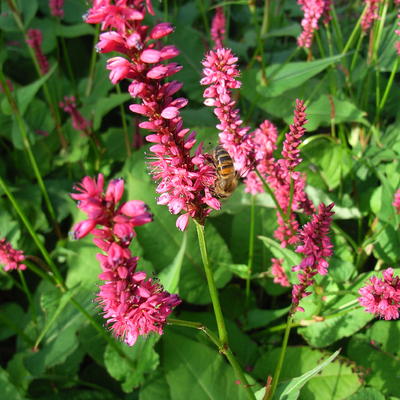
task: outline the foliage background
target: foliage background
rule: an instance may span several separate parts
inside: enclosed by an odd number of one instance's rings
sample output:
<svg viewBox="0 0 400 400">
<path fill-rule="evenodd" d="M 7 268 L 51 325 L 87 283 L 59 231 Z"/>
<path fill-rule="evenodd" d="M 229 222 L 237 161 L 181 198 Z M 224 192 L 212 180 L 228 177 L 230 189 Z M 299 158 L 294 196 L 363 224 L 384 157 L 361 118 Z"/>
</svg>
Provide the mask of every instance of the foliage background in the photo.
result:
<svg viewBox="0 0 400 400">
<path fill-rule="evenodd" d="M 11 80 L 19 111 L 62 232 L 56 236 L 27 154 L 18 119 L 14 115 L 4 93 L 0 93 L 0 173 L 39 238 L 62 273 L 69 291 L 64 292 L 29 271 L 24 274 L 32 297 L 31 302 L 18 288 L 19 274 L 1 274 L 0 336 L 1 342 L 0 397 L 6 399 L 186 399 L 243 399 L 244 393 L 225 360 L 200 332 L 180 327 L 166 327 L 164 336 L 141 339 L 132 349 L 112 339 L 95 304 L 99 269 L 91 240 L 71 241 L 67 236 L 72 224 L 82 218 L 68 194 L 81 177 L 102 172 L 109 177 L 124 176 L 127 188 L 126 198 L 145 200 L 154 214 L 154 223 L 138 228 L 132 251 L 140 257 L 139 268 L 158 275 L 162 283 L 178 282 L 176 291 L 184 301 L 175 314 L 178 318 L 202 322 L 212 329 L 216 329 L 193 225 L 184 235 L 175 228 L 175 217 L 155 202 L 155 192 L 145 164 L 146 144 L 127 157 L 122 119 L 125 114 L 131 141 L 137 133 L 137 117 L 129 113 L 130 98 L 123 83 L 118 91 L 109 81 L 104 55 L 92 53 L 98 31 L 81 20 L 89 5 L 80 0 L 65 1 L 65 17 L 60 21 L 50 16 L 46 0 L 16 1 L 25 28 L 40 28 L 44 35 L 43 48 L 52 68 L 47 75 L 38 79 L 22 35 L 5 0 L 0 7 L 1 46 L 0 59 L 4 75 Z M 362 1 L 335 2 L 336 19 L 319 30 L 311 61 L 296 45 L 302 13 L 295 1 L 269 2 L 268 28 L 261 34 L 264 9 L 258 4 L 253 13 L 245 2 L 233 2 L 225 4 L 229 35 L 226 43 L 240 58 L 243 85 L 238 98 L 243 119 L 254 128 L 266 117 L 279 126 L 281 142 L 292 118 L 294 100 L 302 97 L 308 104 L 307 138 L 303 141 L 301 170 L 307 173 L 307 192 L 314 202 L 336 202 L 332 239 L 336 247 L 329 274 L 318 281 L 312 295 L 304 300 L 305 313 L 298 313 L 281 376 L 283 384 L 313 368 L 340 347 L 341 355 L 305 384 L 300 399 L 400 399 L 398 380 L 400 321 L 379 321 L 355 306 L 357 291 L 373 272 L 391 266 L 397 268 L 400 256 L 399 218 L 391 204 L 400 180 L 400 166 L 398 57 L 394 49 L 396 12 L 391 2 L 384 1 L 388 14 L 374 25 L 374 47 L 358 31 L 352 42 L 348 41 L 362 10 Z M 265 194 L 255 196 L 255 248 L 251 298 L 246 300 L 244 289 L 248 259 L 251 198 L 241 187 L 207 222 L 206 233 L 209 253 L 228 326 L 231 347 L 258 390 L 274 372 L 291 292 L 274 284 L 267 273 L 272 255 L 284 259 L 287 272 L 300 258 L 292 249 L 283 249 L 272 238 L 277 220 L 271 199 Z M 177 28 L 170 40 L 182 51 L 178 61 L 184 67 L 177 77 L 184 83 L 183 95 L 191 101 L 183 115 L 187 127 L 197 130 L 199 139 L 214 146 L 217 140 L 214 115 L 202 105 L 201 62 L 209 42 L 209 26 L 214 4 L 201 0 L 156 3 L 156 21 L 171 21 Z M 68 117 L 59 110 L 59 119 L 69 147 L 62 149 L 43 90 L 45 83 L 55 102 L 72 93 L 79 99 L 81 113 L 91 121 L 104 150 L 99 155 L 91 139 L 74 130 Z M 40 256 L 37 246 L 10 201 L 3 195 L 0 199 L 0 230 L 18 248 L 28 254 Z"/>
</svg>

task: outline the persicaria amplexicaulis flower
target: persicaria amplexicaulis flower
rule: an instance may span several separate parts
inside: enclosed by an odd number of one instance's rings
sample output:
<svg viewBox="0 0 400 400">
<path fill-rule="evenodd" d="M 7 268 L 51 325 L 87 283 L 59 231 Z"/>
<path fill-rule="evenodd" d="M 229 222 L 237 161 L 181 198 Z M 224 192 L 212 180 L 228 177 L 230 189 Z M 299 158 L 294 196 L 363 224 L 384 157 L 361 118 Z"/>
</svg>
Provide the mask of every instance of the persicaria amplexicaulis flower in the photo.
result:
<svg viewBox="0 0 400 400">
<path fill-rule="evenodd" d="M 292 268 L 293 271 L 298 271 L 299 284 L 294 284 L 292 291 L 292 311 L 305 311 L 299 304 L 301 299 L 311 294 L 308 290 L 314 283 L 314 277 L 316 274 L 325 275 L 327 274 L 329 264 L 327 258 L 333 254 L 331 241 L 329 235 L 333 212 L 331 211 L 334 206 L 334 202 L 327 206 L 322 203 L 319 205 L 318 214 L 313 215 L 311 221 L 305 224 L 299 233 L 300 245 L 296 248 L 296 252 L 304 254 L 304 257 L 300 264 Z"/>
<path fill-rule="evenodd" d="M 210 32 L 212 40 L 214 43 L 214 49 L 220 48 L 224 47 L 223 44 L 225 34 L 226 24 L 225 16 L 224 14 L 223 7 L 216 7 L 214 17 L 213 16 Z"/>
<path fill-rule="evenodd" d="M 386 320 L 397 319 L 399 318 L 400 301 L 400 280 L 399 276 L 394 276 L 394 272 L 392 268 L 387 268 L 383 273 L 383 281 L 375 276 L 371 277 L 368 284 L 360 289 L 359 290 L 360 297 L 358 299 L 360 305 L 364 307 L 365 311 L 376 315 Z"/>
<path fill-rule="evenodd" d="M 232 96 L 232 89 L 236 89 L 240 88 L 241 84 L 237 79 L 240 74 L 236 64 L 238 59 L 234 55 L 230 49 L 223 48 L 219 48 L 214 51 L 210 51 L 202 62 L 203 66 L 203 77 L 199 83 L 209 86 L 204 91 L 203 95 L 206 99 L 203 103 L 208 106 L 214 107 L 214 112 L 220 122 L 216 127 L 220 131 L 219 136 L 219 142 L 230 155 L 234 163 L 235 170 L 243 177 L 252 168 L 253 152 L 252 140 L 249 134 L 248 136 L 249 127 L 244 127 L 243 122 L 240 118 L 239 110 L 235 109 L 236 103 Z"/>
<path fill-rule="evenodd" d="M 364 0 L 366 9 L 364 13 L 363 17 L 361 21 L 361 26 L 364 31 L 368 31 L 371 27 L 374 21 L 378 19 L 379 17 L 378 11 L 379 7 L 379 3 L 381 3 L 381 0 Z"/>
<path fill-rule="evenodd" d="M 299 47 L 310 48 L 312 44 L 314 33 L 314 31 L 318 29 L 318 23 L 322 16 L 324 19 L 324 23 L 327 23 L 330 19 L 330 10 L 331 0 L 297 0 L 298 4 L 301 6 L 304 16 L 301 22 L 303 30 L 297 40 Z"/>
<path fill-rule="evenodd" d="M 271 260 L 272 262 L 271 271 L 273 278 L 273 282 L 278 284 L 284 287 L 289 287 L 290 285 L 288 278 L 284 269 L 283 270 L 282 262 L 283 264 L 283 259 L 279 259 L 273 258 Z"/>
<path fill-rule="evenodd" d="M 51 13 L 53 16 L 62 18 L 64 16 L 64 12 L 63 8 L 64 4 L 64 0 L 49 0 L 49 5 Z"/>
<path fill-rule="evenodd" d="M 73 236 L 80 239 L 91 232 L 95 237 L 94 242 L 106 254 L 98 254 L 97 257 L 101 265 L 102 272 L 99 276 L 105 283 L 101 285 L 97 298 L 98 303 L 102 306 L 104 315 L 114 334 L 122 339 L 129 345 L 133 345 L 139 336 L 155 332 L 161 335 L 167 318 L 172 311 L 181 301 L 177 295 L 168 294 L 155 279 L 147 279 L 145 272 L 137 271 L 137 265 L 138 257 L 133 257 L 129 248 L 132 240 L 135 235 L 134 228 L 152 221 L 152 217 L 147 207 L 143 202 L 136 200 L 120 203 L 124 190 L 124 181 L 120 179 L 115 179 L 110 182 L 104 193 L 104 176 L 99 174 L 97 180 L 86 176 L 80 184 L 73 187 L 78 193 L 71 194 L 72 198 L 78 201 L 78 207 L 87 214 L 88 219 L 77 224 L 73 229 Z"/>
<path fill-rule="evenodd" d="M 74 96 L 65 96 L 63 102 L 60 102 L 59 106 L 72 117 L 72 125 L 75 130 L 85 131 L 91 127 L 91 122 L 85 119 L 79 111 L 76 104 L 76 100 Z"/>
<path fill-rule="evenodd" d="M 207 155 L 203 154 L 200 146 L 191 154 L 196 142 L 195 133 L 184 127 L 180 111 L 189 102 L 184 98 L 174 98 L 175 93 L 181 89 L 182 84 L 177 81 L 165 82 L 165 78 L 172 76 L 182 68 L 176 63 L 164 63 L 180 54 L 178 49 L 171 45 L 163 46 L 159 40 L 174 32 L 170 23 L 161 23 L 151 28 L 142 24 L 146 9 L 143 1 L 137 1 L 128 6 L 125 1 L 116 1 L 114 5 L 94 4 L 86 19 L 88 23 L 102 22 L 102 28 L 111 30 L 101 34 L 97 49 L 103 53 L 114 51 L 122 53 L 125 57 L 114 57 L 108 60 L 107 67 L 110 71 L 110 80 L 115 84 L 123 79 L 130 79 L 131 83 L 128 90 L 132 97 L 140 99 L 139 103 L 130 105 L 130 110 L 143 116 L 148 120 L 138 124 L 142 128 L 152 132 L 145 139 L 154 144 L 149 148 L 152 153 L 150 165 L 153 178 L 159 183 L 156 189 L 159 195 L 158 203 L 167 205 L 171 213 L 180 215 L 175 223 L 180 230 L 185 230 L 191 217 L 202 223 L 212 210 L 221 208 L 218 199 L 214 197 L 212 189 L 215 179 L 215 168 L 209 163 Z M 149 12 L 153 13 L 149 0 L 146 5 Z"/>
<path fill-rule="evenodd" d="M 400 214 L 400 189 L 398 189 L 395 194 L 393 203 L 392 204 L 396 210 L 397 213 Z"/>
<path fill-rule="evenodd" d="M 21 250 L 17 250 L 13 248 L 9 242 L 3 237 L 0 241 L 0 264 L 2 264 L 5 271 L 14 270 L 26 270 L 26 265 L 22 263 L 25 259 L 25 256 Z"/>
<path fill-rule="evenodd" d="M 43 53 L 41 48 L 42 40 L 42 32 L 38 29 L 29 29 L 27 32 L 27 43 L 33 50 L 41 72 L 42 74 L 46 74 L 49 70 L 49 65 L 48 61 L 46 57 Z"/>
<path fill-rule="evenodd" d="M 264 127 L 260 132 L 267 136 L 272 140 L 269 145 L 271 150 L 266 153 L 264 160 L 256 160 L 255 167 L 258 171 L 266 180 L 274 192 L 277 201 L 282 212 L 277 211 L 277 217 L 278 227 L 274 235 L 281 243 L 282 247 L 286 247 L 287 244 L 295 244 L 298 240 L 297 232 L 299 227 L 294 211 L 303 210 L 306 214 L 311 215 L 314 211 L 314 206 L 304 191 L 305 185 L 305 175 L 295 170 L 302 160 L 300 156 L 300 152 L 299 147 L 301 143 L 301 139 L 305 132 L 304 126 L 307 121 L 305 112 L 306 108 L 303 101 L 297 99 L 294 114 L 294 121 L 289 127 L 289 132 L 286 134 L 280 159 L 274 160 L 272 151 L 276 148 L 276 133 L 270 125 Z M 248 191 L 255 191 L 257 186 L 254 182 L 258 182 L 258 189 L 263 188 L 256 175 L 252 175 L 251 181 L 246 182 Z M 255 146 L 255 154 L 257 154 L 258 143 L 256 141 Z"/>
</svg>

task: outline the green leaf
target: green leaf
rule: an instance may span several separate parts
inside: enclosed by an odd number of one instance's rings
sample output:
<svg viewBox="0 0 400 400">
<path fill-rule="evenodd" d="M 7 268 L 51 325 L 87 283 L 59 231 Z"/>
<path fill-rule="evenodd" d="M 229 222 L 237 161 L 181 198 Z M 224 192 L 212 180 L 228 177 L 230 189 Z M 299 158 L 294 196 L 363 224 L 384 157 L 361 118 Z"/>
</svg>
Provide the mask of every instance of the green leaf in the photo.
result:
<svg viewBox="0 0 400 400">
<path fill-rule="evenodd" d="M 369 337 L 372 343 L 382 349 L 383 351 L 400 355 L 400 321 L 376 321 L 372 326 L 367 332 L 368 337 Z"/>
<path fill-rule="evenodd" d="M 169 387 L 164 374 L 158 373 L 145 383 L 140 389 L 139 400 L 153 400 L 157 399 L 168 400 L 172 400 L 169 394 Z"/>
<path fill-rule="evenodd" d="M 69 301 L 74 291 L 69 291 L 63 294 L 58 289 L 47 282 L 41 282 L 39 289 L 41 306 L 45 317 L 40 316 L 42 324 L 39 328 L 41 334 L 39 338 L 41 339 L 38 351 L 27 356 L 25 364 L 29 371 L 34 375 L 42 374 L 46 369 L 54 367 L 63 363 L 78 349 L 79 342 L 77 337 L 78 331 L 88 322 L 85 318 Z M 74 297 L 90 314 L 95 312 L 93 304 L 85 291 L 81 291 Z"/>
<path fill-rule="evenodd" d="M 24 400 L 26 399 L 19 391 L 10 381 L 8 373 L 2 368 L 0 366 L 0 397 L 1 399 Z"/>
<path fill-rule="evenodd" d="M 196 341 L 175 333 L 170 330 L 163 336 L 163 359 L 165 364 L 166 378 L 169 385 L 171 398 L 173 400 L 185 400 L 189 398 L 193 398 L 193 394 L 196 393 L 196 400 L 210 400 L 233 399 L 237 400 L 248 399 L 242 386 L 235 383 L 236 379 L 232 369 L 225 361 L 222 355 L 216 350 Z"/>
<path fill-rule="evenodd" d="M 60 24 L 56 25 L 56 29 L 55 32 L 57 36 L 65 37 L 69 38 L 73 38 L 85 35 L 92 35 L 96 32 L 95 31 L 93 27 L 86 23 L 78 23 L 80 24 L 70 25 L 66 25 Z"/>
<path fill-rule="evenodd" d="M 327 58 L 308 62 L 295 62 L 284 64 L 277 64 L 267 67 L 265 73 L 268 83 L 266 86 L 263 82 L 261 72 L 254 69 L 248 70 L 243 73 L 243 82 L 254 90 L 254 89 L 264 97 L 273 97 L 281 95 L 288 90 L 299 86 L 341 59 L 342 54 Z"/>
<path fill-rule="evenodd" d="M 302 147 L 302 153 L 308 162 L 313 163 L 314 165 L 319 167 L 319 172 L 322 178 L 327 185 L 330 191 L 340 185 L 344 178 L 351 170 L 353 163 L 350 152 L 340 144 L 337 144 L 331 141 L 322 138 L 319 140 L 314 140 Z"/>
<path fill-rule="evenodd" d="M 355 283 L 346 288 L 355 294 L 337 295 L 327 295 L 325 301 L 326 305 L 322 316 L 326 315 L 323 321 L 315 321 L 307 327 L 298 328 L 298 333 L 302 335 L 307 342 L 312 346 L 321 348 L 327 346 L 344 337 L 349 337 L 353 335 L 375 317 L 362 308 L 358 307 L 358 303 L 356 299 L 359 287 L 364 286 L 369 275 L 364 275 Z M 301 314 L 297 313 L 296 318 L 301 318 Z M 353 307 L 349 309 L 345 309 L 349 305 Z"/>
<path fill-rule="evenodd" d="M 360 387 L 361 383 L 357 374 L 353 372 L 352 367 L 342 360 L 330 361 L 330 363 L 323 368 L 320 372 L 313 376 L 306 382 L 301 391 L 301 400 L 307 400 L 324 399 L 337 400 L 346 399 Z M 279 384 L 286 385 L 290 384 L 293 379 L 306 378 L 301 376 L 307 373 L 314 369 L 316 365 L 320 364 L 322 358 L 326 358 L 327 353 L 312 349 L 308 347 L 288 347 L 286 351 Z M 253 372 L 259 378 L 265 380 L 266 377 L 273 374 L 281 349 L 276 348 L 267 352 L 260 357 L 256 364 Z"/>
<path fill-rule="evenodd" d="M 127 93 L 122 93 L 120 94 L 112 94 L 107 97 L 100 97 L 96 104 L 94 108 L 94 112 L 93 129 L 97 131 L 100 127 L 102 119 L 108 112 L 127 101 L 132 97 Z"/>
<path fill-rule="evenodd" d="M 25 113 L 29 105 L 39 90 L 42 86 L 49 78 L 57 68 L 57 64 L 54 64 L 53 66 L 47 74 L 41 77 L 41 78 L 30 84 L 17 89 L 15 92 L 18 109 L 21 116 Z M 13 112 L 6 98 L 4 98 L 1 105 L 2 109 L 5 114 L 11 115 Z"/>
<path fill-rule="evenodd" d="M 292 379 L 285 387 L 280 393 L 278 396 L 278 392 L 276 396 L 280 400 L 295 400 L 300 396 L 300 391 L 307 382 L 321 371 L 328 365 L 339 355 L 340 349 L 339 349 L 324 361 L 320 364 L 311 370 L 299 377 Z"/>
<path fill-rule="evenodd" d="M 286 263 L 292 267 L 300 264 L 301 260 L 301 256 L 291 250 L 287 248 L 282 248 L 279 243 L 272 239 L 268 237 L 262 236 L 258 236 L 259 240 L 260 238 L 264 244 L 273 254 L 275 258 L 283 258 L 286 262 Z"/>
<path fill-rule="evenodd" d="M 324 94 L 315 101 L 312 101 L 307 109 L 307 118 L 308 122 L 305 128 L 309 131 L 314 131 L 320 126 L 330 126 L 332 117 L 336 125 L 345 122 L 358 122 L 367 125 L 369 124 L 365 118 L 366 112 L 359 110 L 351 101 L 340 99 L 334 96 Z M 332 165 L 339 166 L 332 161 Z"/>
<path fill-rule="evenodd" d="M 68 242 L 67 263 L 69 267 L 66 279 L 66 285 L 70 288 L 80 285 L 81 288 L 86 288 L 88 291 L 93 293 L 96 287 L 96 283 L 99 282 L 98 276 L 101 272 L 100 266 L 95 254 L 99 251 L 88 236 L 86 238 L 75 241 Z"/>
<path fill-rule="evenodd" d="M 229 270 L 235 275 L 242 279 L 247 279 L 248 275 L 249 275 L 248 270 L 248 265 L 244 264 L 229 264 L 228 267 Z"/>
<path fill-rule="evenodd" d="M 20 332 L 24 331 L 24 328 L 27 321 L 27 317 L 24 312 L 22 308 L 18 304 L 14 303 L 3 303 L 0 307 L 0 340 L 4 340 Z"/>
<path fill-rule="evenodd" d="M 287 314 L 290 308 L 291 307 L 287 307 L 282 309 L 273 310 L 253 309 L 248 312 L 247 318 L 243 318 L 244 325 L 243 328 L 245 330 L 251 330 L 268 326 L 270 323 Z"/>
<path fill-rule="evenodd" d="M 348 346 L 348 353 L 350 358 L 356 362 L 359 366 L 364 367 L 367 372 L 364 377 L 366 383 L 383 393 L 386 397 L 390 395 L 400 397 L 400 387 L 398 384 L 397 373 L 400 369 L 400 360 L 391 352 L 382 351 L 379 347 L 371 345 L 369 338 L 364 335 L 355 335 L 351 340 Z M 385 321 L 389 324 L 393 321 Z"/>
<path fill-rule="evenodd" d="M 119 353 L 108 343 L 104 356 L 104 362 L 107 370 L 111 376 L 121 382 L 122 388 L 125 392 L 129 393 L 136 387 L 143 383 L 145 374 L 155 370 L 159 362 L 159 357 L 154 348 L 155 343 L 159 340 L 159 336 L 155 334 L 144 337 L 139 335 L 137 342 L 131 347 L 124 343 L 115 343 L 125 355 L 127 357 L 123 359 Z"/>
<path fill-rule="evenodd" d="M 171 293 L 179 293 L 179 284 L 181 269 L 182 267 L 187 244 L 187 233 L 184 231 L 181 246 L 176 256 L 171 264 L 165 268 L 160 272 L 159 277 L 160 281 L 165 289 L 166 290 Z"/>
<path fill-rule="evenodd" d="M 380 392 L 374 388 L 368 387 L 363 387 L 347 399 L 350 400 L 385 400 L 385 396 Z"/>
</svg>

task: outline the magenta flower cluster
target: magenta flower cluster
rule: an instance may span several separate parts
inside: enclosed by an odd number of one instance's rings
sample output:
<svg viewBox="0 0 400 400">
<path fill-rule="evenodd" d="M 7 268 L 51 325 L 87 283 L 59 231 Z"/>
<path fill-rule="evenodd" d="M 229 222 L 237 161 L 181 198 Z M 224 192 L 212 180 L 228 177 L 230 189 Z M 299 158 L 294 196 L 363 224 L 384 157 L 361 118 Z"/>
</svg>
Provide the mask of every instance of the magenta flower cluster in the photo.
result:
<svg viewBox="0 0 400 400">
<path fill-rule="evenodd" d="M 40 29 L 29 29 L 27 32 L 27 37 L 26 42 L 33 50 L 41 72 L 42 74 L 46 74 L 49 70 L 49 65 L 48 61 L 46 57 L 43 53 L 41 47 L 43 38 Z"/>
<path fill-rule="evenodd" d="M 278 284 L 284 287 L 289 287 L 290 283 L 287 276 L 285 271 L 282 265 L 283 261 L 283 259 L 279 259 L 273 258 L 272 257 L 271 262 L 272 260 L 271 273 L 273 277 L 273 282 Z"/>
<path fill-rule="evenodd" d="M 253 145 L 250 135 L 248 135 L 249 127 L 244 127 L 243 122 L 240 118 L 240 113 L 239 109 L 235 109 L 236 103 L 232 96 L 232 89 L 236 89 L 240 88 L 241 84 L 237 79 L 240 74 L 236 64 L 238 59 L 234 55 L 230 49 L 223 48 L 219 48 L 214 51 L 210 51 L 202 62 L 203 66 L 203 77 L 199 83 L 209 86 L 204 91 L 203 96 L 207 99 L 203 102 L 207 106 L 214 107 L 214 112 L 219 121 L 217 128 L 220 131 L 219 136 L 219 142 L 231 156 L 234 162 L 235 169 L 242 176 L 252 168 L 252 162 Z"/>
<path fill-rule="evenodd" d="M 304 191 L 305 185 L 305 175 L 295 170 L 301 161 L 299 147 L 301 143 L 301 139 L 305 132 L 304 126 L 307 122 L 306 116 L 305 112 L 306 108 L 303 101 L 297 99 L 293 122 L 289 127 L 290 131 L 286 134 L 281 154 L 282 158 L 275 161 L 272 156 L 272 152 L 268 155 L 265 162 L 269 164 L 269 170 L 262 168 L 259 172 L 263 174 L 268 183 L 274 191 L 276 199 L 283 213 L 277 211 L 278 228 L 273 235 L 281 242 L 282 247 L 286 247 L 289 244 L 295 244 L 298 240 L 297 234 L 299 227 L 294 211 L 303 210 L 306 214 L 311 215 L 315 210 L 314 206 Z M 258 163 L 256 167 L 258 170 Z"/>
<path fill-rule="evenodd" d="M 364 32 L 368 31 L 371 27 L 374 21 L 378 19 L 379 17 L 378 11 L 381 0 L 365 0 L 365 6 L 366 8 L 363 16 L 361 22 L 361 26 Z"/>
<path fill-rule="evenodd" d="M 26 270 L 26 265 L 22 262 L 25 260 L 25 256 L 21 250 L 17 250 L 13 248 L 9 242 L 3 237 L 0 241 L 0 264 L 4 265 L 4 271 L 15 270 Z"/>
<path fill-rule="evenodd" d="M 175 46 L 162 44 L 160 40 L 173 32 L 173 27 L 168 23 L 160 23 L 152 28 L 142 24 L 147 9 L 149 13 L 153 14 L 151 3 L 138 0 L 134 1 L 116 0 L 115 4 L 110 1 L 95 2 L 85 18 L 88 23 L 102 23 L 102 30 L 110 30 L 101 34 L 97 49 L 104 54 L 113 51 L 122 53 L 124 57 L 114 57 L 108 60 L 107 67 L 110 71 L 110 80 L 115 84 L 123 79 L 131 80 L 128 90 L 132 97 L 141 101 L 130 106 L 130 110 L 143 116 L 148 120 L 138 124 L 141 128 L 153 132 L 145 138 L 154 145 L 149 148 L 152 153 L 150 165 L 152 169 L 153 178 L 159 182 L 156 190 L 159 195 L 158 204 L 168 205 L 170 213 L 180 214 L 177 220 L 177 227 L 182 230 L 186 228 L 191 217 L 203 223 L 207 215 L 214 209 L 220 209 L 220 204 L 212 190 L 215 179 L 215 172 L 207 157 L 199 146 L 192 156 L 191 152 L 196 143 L 195 133 L 184 127 L 180 111 L 188 103 L 187 99 L 173 96 L 181 89 L 182 84 L 176 81 L 164 82 L 182 68 L 175 62 L 165 62 L 180 54 Z"/>
<path fill-rule="evenodd" d="M 400 214 L 400 189 L 398 189 L 395 194 L 393 203 L 391 204 L 393 205 L 395 209 L 397 214 Z"/>
<path fill-rule="evenodd" d="M 292 268 L 293 271 L 298 271 L 299 284 L 294 284 L 292 291 L 292 299 L 293 311 L 305 311 L 299 304 L 301 299 L 312 293 L 306 290 L 314 284 L 314 277 L 316 274 L 327 275 L 329 265 L 327 259 L 333 254 L 331 241 L 329 235 L 333 212 L 331 211 L 334 206 L 334 202 L 327 206 L 322 203 L 319 205 L 318 214 L 313 215 L 311 221 L 305 224 L 299 233 L 299 237 L 301 244 L 296 248 L 296 252 L 304 254 L 304 257 L 300 264 Z"/>
<path fill-rule="evenodd" d="M 71 116 L 73 129 L 77 130 L 86 131 L 91 128 L 91 122 L 85 119 L 77 108 L 75 96 L 65 96 L 64 101 L 59 103 L 59 106 L 67 113 Z"/>
<path fill-rule="evenodd" d="M 214 49 L 222 48 L 224 47 L 223 43 L 225 38 L 226 24 L 225 16 L 224 14 L 223 7 L 216 7 L 214 17 L 213 16 L 210 32 L 211 38 L 214 44 Z"/>
<path fill-rule="evenodd" d="M 49 0 L 49 7 L 52 15 L 56 17 L 63 18 L 64 14 L 64 8 L 63 10 L 64 4 L 64 0 Z"/>
<path fill-rule="evenodd" d="M 315 30 L 319 29 L 318 23 L 322 16 L 324 19 L 324 23 L 327 23 L 330 19 L 330 12 L 331 0 L 297 0 L 298 4 L 301 6 L 304 16 L 301 23 L 303 30 L 297 40 L 299 47 L 309 48 L 311 47 L 314 35 Z"/>
<path fill-rule="evenodd" d="M 392 268 L 387 268 L 383 273 L 383 280 L 382 280 L 373 275 L 369 280 L 369 284 L 363 287 L 359 291 L 360 296 L 358 299 L 360 305 L 364 307 L 365 311 L 376 315 L 386 320 L 399 319 L 400 301 L 400 280 L 399 276 L 394 276 L 394 272 Z"/>
<path fill-rule="evenodd" d="M 76 193 L 72 193 L 71 197 L 78 201 L 77 207 L 87 214 L 88 218 L 74 226 L 72 234 L 74 238 L 79 239 L 90 233 L 94 235 L 94 242 L 105 254 L 97 254 L 103 272 L 98 276 L 105 282 L 101 285 L 97 298 L 98 303 L 102 306 L 105 318 L 116 336 L 121 338 L 129 345 L 134 345 L 139 335 L 146 335 L 151 332 L 162 334 L 167 317 L 180 302 L 179 296 L 167 293 L 158 282 L 150 278 L 146 280 L 146 272 L 137 271 L 138 257 L 133 257 L 128 247 L 135 235 L 134 228 L 148 223 L 152 221 L 152 216 L 143 202 L 135 200 L 120 203 L 124 190 L 124 181 L 120 179 L 111 180 L 104 194 L 104 175 L 99 174 L 97 180 L 90 177 L 83 178 L 82 182 L 74 187 Z"/>
</svg>

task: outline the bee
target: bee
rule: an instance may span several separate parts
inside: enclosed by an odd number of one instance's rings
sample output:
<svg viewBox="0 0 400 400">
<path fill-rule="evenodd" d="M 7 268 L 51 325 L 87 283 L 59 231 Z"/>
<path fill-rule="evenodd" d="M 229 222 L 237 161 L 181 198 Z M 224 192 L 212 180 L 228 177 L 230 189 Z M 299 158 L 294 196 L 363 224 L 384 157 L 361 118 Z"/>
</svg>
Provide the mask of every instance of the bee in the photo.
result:
<svg viewBox="0 0 400 400">
<path fill-rule="evenodd" d="M 236 188 L 238 184 L 239 178 L 237 171 L 235 171 L 232 159 L 227 151 L 219 144 L 213 151 L 213 161 L 216 171 L 217 178 L 216 178 L 214 190 L 216 197 L 221 198 L 226 198 L 230 196 Z"/>
</svg>

